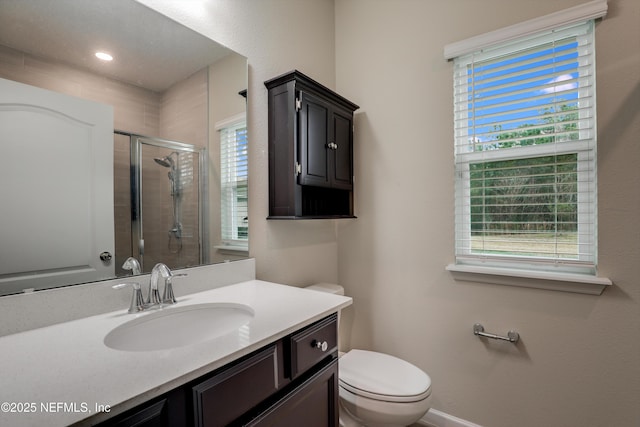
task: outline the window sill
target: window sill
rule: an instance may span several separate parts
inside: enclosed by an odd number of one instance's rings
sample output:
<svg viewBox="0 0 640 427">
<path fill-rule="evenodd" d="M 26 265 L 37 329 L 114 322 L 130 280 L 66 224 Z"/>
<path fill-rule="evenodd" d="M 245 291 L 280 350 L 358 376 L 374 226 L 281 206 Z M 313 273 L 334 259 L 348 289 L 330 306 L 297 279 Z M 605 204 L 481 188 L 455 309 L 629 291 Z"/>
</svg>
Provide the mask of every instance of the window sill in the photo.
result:
<svg viewBox="0 0 640 427">
<path fill-rule="evenodd" d="M 587 275 L 529 270 L 518 270 L 506 268 L 450 264 L 445 268 L 451 272 L 455 280 L 469 281 L 505 285 L 587 294 L 600 295 L 609 286 L 613 284 L 611 280 L 607 278 Z"/>
<path fill-rule="evenodd" d="M 214 246 L 214 250 L 215 249 L 223 253 L 227 253 L 239 255 L 244 254 L 248 254 L 249 250 L 248 251 L 248 247 L 244 246 L 234 245 L 221 245 L 217 246 Z"/>
</svg>

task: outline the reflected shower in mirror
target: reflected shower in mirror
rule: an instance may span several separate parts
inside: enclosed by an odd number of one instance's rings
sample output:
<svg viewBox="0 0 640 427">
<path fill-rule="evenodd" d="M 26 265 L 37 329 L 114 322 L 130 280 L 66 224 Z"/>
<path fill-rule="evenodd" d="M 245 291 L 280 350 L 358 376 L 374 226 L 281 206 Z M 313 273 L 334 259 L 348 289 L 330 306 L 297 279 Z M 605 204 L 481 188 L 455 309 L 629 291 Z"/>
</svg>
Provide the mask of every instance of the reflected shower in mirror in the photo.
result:
<svg viewBox="0 0 640 427">
<path fill-rule="evenodd" d="M 13 96 L 0 91 L 0 149 L 15 152 L 16 167 L 0 169 L 0 179 L 14 184 L 0 190 L 4 206 L 12 206 L 11 215 L 17 223 L 0 229 L 0 295 L 87 282 L 133 274 L 121 266 L 131 256 L 139 259 L 144 273 L 150 271 L 155 262 L 165 262 L 171 269 L 245 258 L 248 254 L 246 182 L 246 98 L 238 94 L 247 88 L 247 59 L 133 0 L 104 1 L 100 0 L 0 0 L 0 78 L 63 97 L 72 104 L 74 99 L 112 108 L 110 141 L 101 140 L 100 147 L 109 152 L 92 159 L 95 150 L 87 146 L 78 151 L 77 144 L 48 127 L 26 131 L 5 126 L 25 111 L 12 111 L 6 106 L 20 104 Z M 227 143 L 229 123 L 241 140 L 230 145 L 236 154 L 232 178 L 219 176 L 228 166 Z M 46 155 L 55 157 L 57 184 L 52 188 L 46 176 Z M 101 62 L 93 55 L 98 48 L 114 57 L 110 62 Z M 43 96 L 36 95 L 30 110 L 37 109 Z M 91 130 L 78 132 L 90 135 L 89 140 L 96 141 Z M 108 163 L 110 172 L 95 166 Z M 59 113 L 57 117 L 75 117 Z M 229 192 L 229 180 L 235 182 Z"/>
<path fill-rule="evenodd" d="M 115 228 L 115 260 L 116 274 L 120 276 L 128 275 L 122 265 L 131 256 L 138 261 L 142 272 L 149 272 L 155 264 L 161 262 L 173 269 L 201 265 L 209 260 L 207 234 L 205 204 L 201 202 L 206 199 L 205 184 L 206 180 L 205 149 L 189 144 L 117 132 L 115 140 L 115 153 L 127 153 L 114 158 L 114 170 L 121 170 L 114 173 L 114 206 L 115 216 L 119 219 Z"/>
</svg>

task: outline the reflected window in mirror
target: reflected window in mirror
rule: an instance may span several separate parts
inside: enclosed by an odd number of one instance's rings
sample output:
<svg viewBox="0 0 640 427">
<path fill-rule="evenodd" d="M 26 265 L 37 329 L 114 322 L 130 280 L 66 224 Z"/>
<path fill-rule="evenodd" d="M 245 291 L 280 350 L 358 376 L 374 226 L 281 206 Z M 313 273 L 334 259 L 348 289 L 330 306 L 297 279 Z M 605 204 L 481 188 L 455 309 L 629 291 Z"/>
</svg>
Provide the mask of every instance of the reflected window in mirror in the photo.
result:
<svg viewBox="0 0 640 427">
<path fill-rule="evenodd" d="M 247 129 L 245 115 L 241 114 L 223 121 L 217 125 L 220 136 L 221 225 L 222 239 L 222 244 L 224 248 L 229 250 L 248 251 L 248 151 Z"/>
</svg>

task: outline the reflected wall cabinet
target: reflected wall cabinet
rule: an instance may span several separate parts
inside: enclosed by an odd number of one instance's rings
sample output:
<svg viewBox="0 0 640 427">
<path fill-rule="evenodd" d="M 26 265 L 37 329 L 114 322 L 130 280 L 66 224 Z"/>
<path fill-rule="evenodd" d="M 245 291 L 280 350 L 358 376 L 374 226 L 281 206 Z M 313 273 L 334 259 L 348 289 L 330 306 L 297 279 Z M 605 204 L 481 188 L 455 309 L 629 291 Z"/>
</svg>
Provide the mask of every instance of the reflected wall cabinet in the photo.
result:
<svg viewBox="0 0 640 427">
<path fill-rule="evenodd" d="M 269 219 L 298 219 L 353 218 L 353 112 L 360 107 L 298 71 L 294 70 L 265 82 L 268 92 L 269 160 Z"/>
</svg>

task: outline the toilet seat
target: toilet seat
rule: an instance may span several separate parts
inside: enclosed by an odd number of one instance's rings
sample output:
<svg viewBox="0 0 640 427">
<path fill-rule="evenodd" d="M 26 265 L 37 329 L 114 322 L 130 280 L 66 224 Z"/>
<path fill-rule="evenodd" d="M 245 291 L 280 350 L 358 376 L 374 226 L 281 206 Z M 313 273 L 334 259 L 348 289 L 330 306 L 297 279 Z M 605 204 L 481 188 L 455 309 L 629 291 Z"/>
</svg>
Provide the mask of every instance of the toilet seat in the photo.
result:
<svg viewBox="0 0 640 427">
<path fill-rule="evenodd" d="M 390 355 L 376 352 L 361 350 L 351 350 L 339 359 L 339 385 L 355 395 L 379 401 L 404 403 L 421 401 L 431 396 L 431 379 L 425 372 L 408 362 Z"/>
</svg>

